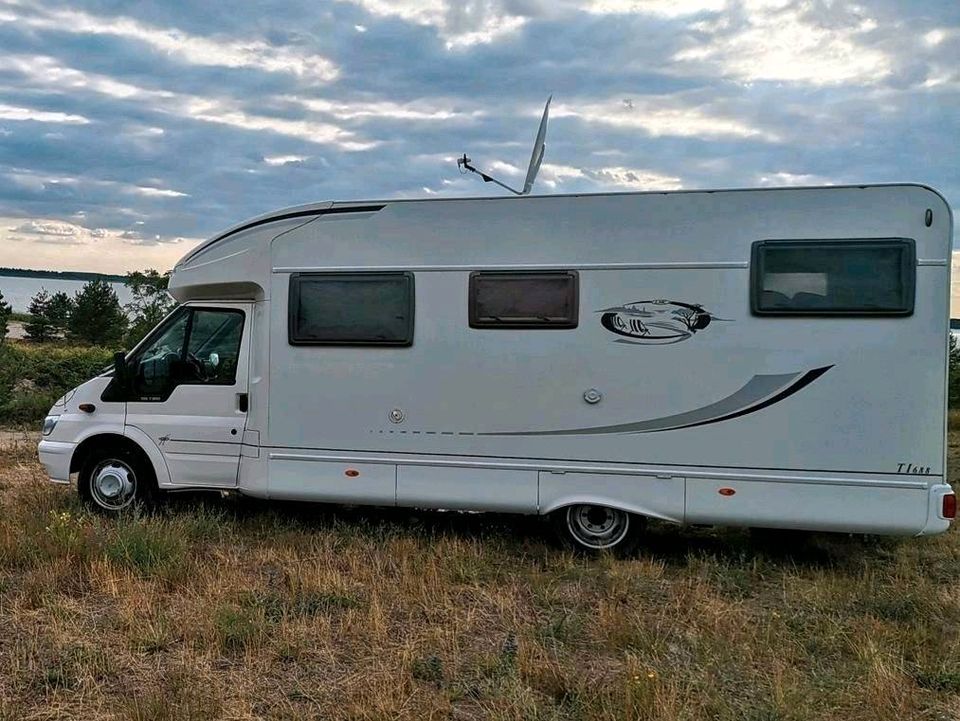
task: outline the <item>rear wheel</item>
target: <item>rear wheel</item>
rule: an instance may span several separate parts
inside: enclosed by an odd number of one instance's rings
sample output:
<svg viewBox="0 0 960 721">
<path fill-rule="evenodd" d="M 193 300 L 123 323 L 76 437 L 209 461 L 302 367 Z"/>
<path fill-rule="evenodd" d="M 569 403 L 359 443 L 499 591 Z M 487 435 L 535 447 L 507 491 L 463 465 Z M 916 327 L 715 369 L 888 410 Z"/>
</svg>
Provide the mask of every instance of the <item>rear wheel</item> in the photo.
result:
<svg viewBox="0 0 960 721">
<path fill-rule="evenodd" d="M 595 554 L 607 551 L 624 554 L 634 550 L 638 544 L 643 525 L 643 518 L 619 509 L 600 505 L 577 504 L 560 509 L 552 514 L 554 526 L 562 542 L 573 549 Z"/>
<path fill-rule="evenodd" d="M 78 488 L 81 497 L 97 510 L 108 513 L 118 513 L 137 504 L 148 504 L 155 500 L 156 492 L 156 484 L 152 472 L 147 463 L 136 454 L 124 449 L 115 449 L 103 448 L 92 452 L 84 462 L 79 475 Z"/>
</svg>

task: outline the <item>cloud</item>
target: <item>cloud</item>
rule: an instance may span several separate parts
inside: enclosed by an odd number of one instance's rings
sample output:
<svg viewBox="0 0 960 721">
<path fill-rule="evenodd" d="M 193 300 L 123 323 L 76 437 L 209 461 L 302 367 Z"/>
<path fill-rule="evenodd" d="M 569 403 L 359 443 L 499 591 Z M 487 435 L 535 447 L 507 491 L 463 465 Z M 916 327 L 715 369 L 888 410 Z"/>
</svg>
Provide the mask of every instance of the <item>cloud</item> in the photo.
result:
<svg viewBox="0 0 960 721">
<path fill-rule="evenodd" d="M 434 27 L 445 41 L 446 49 L 461 49 L 480 44 L 490 44 L 514 33 L 525 24 L 526 18 L 521 15 L 511 13 L 504 3 L 491 2 L 487 0 L 468 0 L 464 2 L 439 0 L 340 0 L 354 3 L 375 17 L 393 17 L 419 25 Z"/>
<path fill-rule="evenodd" d="M 767 187 L 768 186 L 780 187 L 781 186 L 827 186 L 837 184 L 832 179 L 824 176 L 813 174 L 799 174 L 786 171 L 781 171 L 759 176 L 756 181 L 758 185 Z"/>
<path fill-rule="evenodd" d="M 144 196 L 151 197 L 166 197 L 170 198 L 179 197 L 188 197 L 188 194 L 170 189 L 158 188 L 142 186 L 136 186 L 130 189 L 131 191 Z"/>
<path fill-rule="evenodd" d="M 300 164 L 308 160 L 309 156 L 291 154 L 291 155 L 264 156 L 263 162 L 270 166 L 279 166 Z"/>
<path fill-rule="evenodd" d="M 229 126 L 246 130 L 271 132 L 321 144 L 335 144 L 348 151 L 366 150 L 376 146 L 376 142 L 357 140 L 354 134 L 332 123 L 305 118 L 292 118 L 263 115 L 245 110 L 239 103 L 225 98 L 197 96 L 147 88 L 120 81 L 98 74 L 60 65 L 55 58 L 44 56 L 26 57 L 12 55 L 0 58 L 0 70 L 17 71 L 37 87 L 68 88 L 75 92 L 84 91 L 117 99 L 149 104 L 154 110 L 194 121 Z"/>
<path fill-rule="evenodd" d="M 108 235 L 108 230 L 101 228 L 89 229 L 78 225 L 62 221 L 52 220 L 30 220 L 9 229 L 13 240 L 24 239 L 20 236 L 27 236 L 35 242 L 69 245 L 91 243 Z"/>
<path fill-rule="evenodd" d="M 85 227 L 51 219 L 37 219 L 25 221 L 0 216 L 0 243 L 4 244 L 4 264 L 15 267 L 83 270 L 99 272 L 114 272 L 151 267 L 165 270 L 171 268 L 177 259 L 199 244 L 200 239 L 179 237 L 160 243 L 149 240 L 135 240 L 123 237 L 127 231 L 99 228 L 89 229 Z M 67 253 L 70 259 L 69 266 L 62 261 Z"/>
<path fill-rule="evenodd" d="M 549 2 L 519 2 L 508 0 L 339 0 L 357 5 L 374 17 L 396 18 L 414 24 L 433 28 L 444 42 L 446 50 L 462 50 L 478 45 L 492 44 L 513 37 L 532 20 L 569 18 L 572 22 L 580 14 L 625 16 L 634 15 L 673 18 L 719 11 L 726 7 L 726 0 L 553 0 Z"/>
<path fill-rule="evenodd" d="M 854 82 L 874 84 L 892 72 L 892 61 L 883 47 L 870 44 L 868 39 L 879 23 L 862 8 L 855 5 L 831 7 L 830 11 L 818 11 L 822 6 L 811 3 L 793 3 L 780 0 L 743 0 L 743 20 L 739 22 L 727 15 L 694 24 L 691 45 L 673 55 L 675 60 L 703 69 L 718 68 L 724 76 L 745 81 L 787 81 L 824 85 Z"/>
<path fill-rule="evenodd" d="M 482 117 L 487 113 L 479 108 L 467 111 L 453 109 L 459 104 L 458 100 L 437 98 L 428 100 L 422 99 L 404 104 L 387 101 L 344 101 L 338 102 L 325 99 L 311 98 L 286 98 L 301 105 L 314 112 L 327 114 L 339 120 L 388 119 L 394 120 L 435 121 L 468 120 Z"/>
<path fill-rule="evenodd" d="M 678 17 L 706 12 L 718 12 L 724 9 L 727 4 L 725 0 L 590 0 L 582 5 L 587 12 L 598 14 L 615 14 L 619 15 L 640 14 L 647 14 L 668 17 Z"/>
<path fill-rule="evenodd" d="M 76 10 L 35 8 L 36 15 L 0 14 L 0 22 L 15 23 L 29 28 L 95 36 L 112 36 L 145 45 L 157 52 L 191 65 L 251 69 L 274 73 L 286 73 L 320 82 L 329 82 L 335 80 L 339 72 L 334 62 L 318 54 L 297 52 L 295 48 L 284 46 L 273 46 L 260 39 L 243 40 L 223 37 L 194 35 L 175 28 L 159 28 L 125 16 L 109 17 L 95 15 Z"/>
<path fill-rule="evenodd" d="M 683 187 L 682 180 L 678 177 L 647 170 L 615 166 L 613 167 L 605 167 L 590 171 L 586 171 L 587 176 L 604 184 L 620 188 L 632 190 L 678 190 Z"/>
<path fill-rule="evenodd" d="M 778 141 L 778 134 L 713 109 L 709 103 L 681 96 L 641 96 L 609 99 L 599 102 L 560 101 L 551 108 L 551 116 L 555 118 L 576 118 L 586 123 L 606 125 L 619 128 L 639 130 L 654 137 L 667 136 L 710 138 L 723 137 L 754 138 L 770 142 Z"/>
<path fill-rule="evenodd" d="M 91 121 L 84 116 L 58 112 L 45 111 L 29 108 L 0 104 L 0 119 L 16 121 L 29 121 L 45 123 L 80 124 L 86 124 Z"/>
</svg>

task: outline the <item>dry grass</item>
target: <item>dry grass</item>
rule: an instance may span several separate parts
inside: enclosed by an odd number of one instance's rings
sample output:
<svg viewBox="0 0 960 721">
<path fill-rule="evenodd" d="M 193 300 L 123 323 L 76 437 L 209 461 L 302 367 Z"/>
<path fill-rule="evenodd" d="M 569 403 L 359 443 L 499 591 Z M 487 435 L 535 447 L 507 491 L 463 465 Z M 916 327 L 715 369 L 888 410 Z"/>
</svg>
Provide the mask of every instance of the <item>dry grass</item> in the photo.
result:
<svg viewBox="0 0 960 721">
<path fill-rule="evenodd" d="M 633 560 L 579 559 L 552 547 L 537 524 L 523 519 L 252 504 L 184 498 L 157 514 L 107 521 L 80 508 L 71 489 L 47 485 L 34 458 L 32 438 L 8 439 L 0 453 L 0 719 L 473 719 L 844 719 L 949 719 L 960 715 L 960 541 L 956 532 L 932 539 L 893 540 L 819 536 L 758 541 L 741 531 L 656 529 L 640 555 Z"/>
</svg>

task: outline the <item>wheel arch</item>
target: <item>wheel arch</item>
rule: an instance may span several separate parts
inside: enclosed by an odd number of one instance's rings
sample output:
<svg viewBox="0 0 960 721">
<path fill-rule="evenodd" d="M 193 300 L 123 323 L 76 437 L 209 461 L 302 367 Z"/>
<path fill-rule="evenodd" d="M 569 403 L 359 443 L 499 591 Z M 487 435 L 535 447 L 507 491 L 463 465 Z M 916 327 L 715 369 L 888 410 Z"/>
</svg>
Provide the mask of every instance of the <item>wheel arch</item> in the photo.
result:
<svg viewBox="0 0 960 721">
<path fill-rule="evenodd" d="M 653 508 L 610 496 L 584 493 L 564 495 L 553 499 L 548 503 L 542 506 L 538 512 L 542 515 L 548 515 L 575 505 L 585 505 L 602 506 L 624 511 L 635 515 L 663 520 L 675 523 L 682 523 L 683 519 L 666 514 Z"/>
<path fill-rule="evenodd" d="M 152 472 L 154 481 L 159 485 L 169 484 L 169 474 L 156 446 L 151 443 L 155 454 L 153 455 L 140 443 L 127 435 L 113 432 L 106 432 L 89 436 L 80 442 L 72 455 L 70 465 L 70 473 L 80 472 L 89 457 L 95 452 L 106 449 L 122 450 L 136 455 Z"/>
</svg>

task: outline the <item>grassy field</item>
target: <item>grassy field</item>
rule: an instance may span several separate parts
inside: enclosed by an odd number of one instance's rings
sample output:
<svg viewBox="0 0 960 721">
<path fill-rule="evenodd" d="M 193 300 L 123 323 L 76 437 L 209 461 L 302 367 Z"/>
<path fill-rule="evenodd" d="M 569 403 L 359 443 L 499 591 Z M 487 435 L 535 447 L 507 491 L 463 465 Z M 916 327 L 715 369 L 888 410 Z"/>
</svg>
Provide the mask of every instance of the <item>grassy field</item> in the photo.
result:
<svg viewBox="0 0 960 721">
<path fill-rule="evenodd" d="M 637 558 L 581 559 L 553 547 L 539 523 L 516 518 L 280 506 L 182 496 L 158 514 L 110 521 L 80 508 L 71 489 L 48 485 L 35 458 L 32 437 L 0 443 L 0 719 L 610 719 L 843 719 L 952 719 L 960 717 L 960 534 L 902 540 L 833 536 L 754 538 L 742 531 L 654 529 Z M 960 453 L 960 433 L 950 451 Z"/>
</svg>

